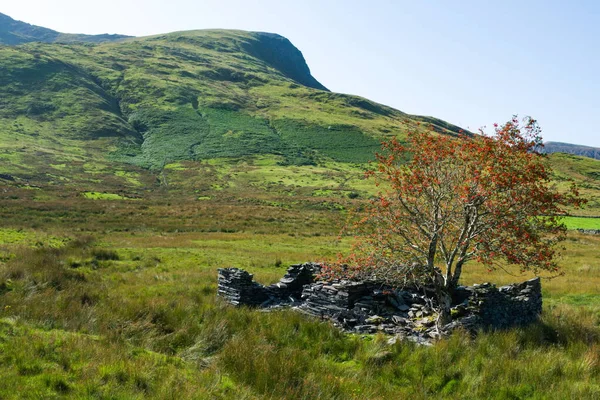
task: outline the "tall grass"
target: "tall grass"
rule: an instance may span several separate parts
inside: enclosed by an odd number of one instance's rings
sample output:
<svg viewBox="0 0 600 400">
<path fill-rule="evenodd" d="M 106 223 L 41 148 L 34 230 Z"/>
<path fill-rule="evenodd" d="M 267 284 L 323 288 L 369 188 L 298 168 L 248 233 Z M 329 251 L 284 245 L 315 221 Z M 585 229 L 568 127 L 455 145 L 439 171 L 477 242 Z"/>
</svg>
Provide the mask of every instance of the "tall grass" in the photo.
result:
<svg viewBox="0 0 600 400">
<path fill-rule="evenodd" d="M 529 327 L 500 332 L 482 332 L 474 338 L 460 331 L 428 348 L 404 341 L 390 346 L 385 335 L 346 335 L 326 322 L 307 317 L 293 310 L 268 312 L 227 306 L 215 298 L 214 271 L 191 265 L 170 269 L 169 264 L 128 251 L 100 247 L 87 237 L 60 248 L 21 249 L 17 256 L 0 268 L 0 279 L 3 289 L 0 302 L 3 317 L 0 321 L 0 377 L 5 378 L 0 397 L 12 398 L 16 389 L 30 397 L 191 398 L 355 399 L 412 398 L 556 398 L 595 398 L 600 396 L 600 313 L 592 309 L 561 305 L 545 306 L 542 321 Z"/>
</svg>

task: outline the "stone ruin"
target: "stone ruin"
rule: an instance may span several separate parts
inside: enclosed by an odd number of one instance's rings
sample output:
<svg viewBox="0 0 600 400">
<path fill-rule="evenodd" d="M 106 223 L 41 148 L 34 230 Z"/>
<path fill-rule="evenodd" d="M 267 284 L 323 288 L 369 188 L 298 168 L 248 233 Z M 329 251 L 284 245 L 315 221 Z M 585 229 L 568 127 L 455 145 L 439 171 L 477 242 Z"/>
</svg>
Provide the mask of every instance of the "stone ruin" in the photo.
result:
<svg viewBox="0 0 600 400">
<path fill-rule="evenodd" d="M 600 235 L 600 230 L 594 229 L 577 229 L 578 232 L 583 234 L 594 235 Z"/>
<path fill-rule="evenodd" d="M 237 268 L 218 269 L 218 295 L 233 305 L 256 307 L 267 310 L 285 307 L 291 307 L 310 315 L 328 320 L 347 332 L 360 333 L 372 333 L 381 332 L 425 344 L 458 328 L 462 328 L 475 333 L 480 330 L 501 329 L 529 324 L 538 320 L 542 307 L 541 283 L 539 277 L 522 283 L 499 287 L 489 283 L 470 286 L 460 286 L 455 290 L 451 310 L 452 321 L 441 329 L 436 328 L 436 303 L 431 289 L 413 287 L 398 290 L 375 282 L 357 282 L 342 280 L 325 282 L 317 279 L 320 269 L 320 264 L 306 263 L 291 266 L 283 278 L 276 284 L 265 286 L 254 281 L 252 274 Z"/>
<path fill-rule="evenodd" d="M 218 269 L 218 295 L 223 297 L 230 303 L 237 306 L 243 305 L 263 308 L 284 305 L 300 305 L 303 289 L 314 282 L 316 276 L 320 271 L 320 265 L 311 263 L 292 265 L 282 279 L 277 283 L 269 286 L 265 286 L 253 281 L 253 275 L 243 270 L 235 268 Z"/>
</svg>

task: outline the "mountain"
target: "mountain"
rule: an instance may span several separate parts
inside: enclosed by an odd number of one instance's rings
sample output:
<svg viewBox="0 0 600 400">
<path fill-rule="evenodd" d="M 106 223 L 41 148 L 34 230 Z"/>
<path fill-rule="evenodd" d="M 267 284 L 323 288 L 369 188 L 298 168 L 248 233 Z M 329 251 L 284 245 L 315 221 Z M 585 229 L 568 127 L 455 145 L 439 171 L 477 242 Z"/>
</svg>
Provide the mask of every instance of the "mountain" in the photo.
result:
<svg viewBox="0 0 600 400">
<path fill-rule="evenodd" d="M 564 153 L 587 157 L 595 159 L 600 161 L 600 148 L 559 142 L 546 142 L 544 145 L 544 152 L 549 154 L 554 153 Z"/>
<path fill-rule="evenodd" d="M 119 40 L 129 37 L 124 35 L 108 34 L 96 35 L 68 34 L 62 33 L 46 28 L 33 25 L 23 22 L 15 20 L 4 14 L 0 13 L 0 44 L 11 45 L 17 45 L 32 42 L 60 43 L 79 42 L 85 42 L 96 43 Z"/>
<path fill-rule="evenodd" d="M 79 153 L 103 162 L 120 162 L 151 169 L 159 169 L 167 163 L 179 160 L 198 160 L 271 154 L 280 157 L 282 163 L 290 165 L 314 164 L 328 160 L 343 162 L 363 162 L 373 158 L 382 138 L 399 135 L 426 118 L 409 115 L 360 97 L 330 92 L 312 76 L 301 52 L 286 39 L 275 34 L 226 30 L 206 30 L 173 33 L 97 44 L 81 43 L 30 43 L 0 49 L 0 153 L 16 170 L 41 171 Z M 459 127 L 434 119 L 428 119 L 442 132 L 458 133 Z"/>
<path fill-rule="evenodd" d="M 64 186 L 85 193 L 109 192 L 115 198 L 146 195 L 158 186 L 176 187 L 183 193 L 193 188 L 199 197 L 227 196 L 244 198 L 266 192 L 265 196 L 291 194 L 356 196 L 359 192 L 369 196 L 375 190 L 361 180 L 365 162 L 373 160 L 382 140 L 392 137 L 402 138 L 409 129 L 432 128 L 441 133 L 456 135 L 461 128 L 436 118 L 411 115 L 361 97 L 331 92 L 313 76 L 301 52 L 286 38 L 270 33 L 229 30 L 197 30 L 98 43 L 55 43 L 31 42 L 15 46 L 0 46 L 0 183 L 27 188 L 35 187 L 56 190 L 62 196 Z M 550 158 L 557 169 L 556 179 L 566 186 L 571 179 L 584 184 L 584 192 L 595 193 L 600 189 L 600 163 L 560 155 Z M 38 38 L 44 36 L 44 28 L 32 27 Z"/>
</svg>

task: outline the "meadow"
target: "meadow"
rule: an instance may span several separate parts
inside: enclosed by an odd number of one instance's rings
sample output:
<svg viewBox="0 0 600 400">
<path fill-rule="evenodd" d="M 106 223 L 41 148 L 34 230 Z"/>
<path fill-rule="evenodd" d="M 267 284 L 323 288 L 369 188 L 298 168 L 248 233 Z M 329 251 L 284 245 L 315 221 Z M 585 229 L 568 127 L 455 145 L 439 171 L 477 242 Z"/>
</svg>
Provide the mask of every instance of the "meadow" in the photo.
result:
<svg viewBox="0 0 600 400">
<path fill-rule="evenodd" d="M 600 237 L 570 231 L 561 262 L 565 275 L 543 281 L 544 312 L 541 322 L 533 326 L 502 332 L 481 332 L 476 338 L 461 332 L 428 348 L 402 342 L 389 346 L 385 335 L 347 335 L 326 323 L 289 310 L 268 313 L 225 305 L 216 296 L 216 268 L 233 266 L 248 269 L 263 284 L 277 281 L 290 263 L 330 259 L 349 248 L 351 238 L 339 235 L 349 213 L 375 191 L 362 177 L 363 166 L 348 164 L 282 167 L 273 156 L 244 160 L 220 160 L 198 163 L 184 161 L 167 165 L 163 172 L 164 184 L 152 190 L 115 180 L 117 186 L 67 190 L 50 185 L 37 189 L 6 185 L 0 203 L 3 225 L 0 231 L 0 398 L 170 398 L 275 399 L 492 398 L 501 399 L 550 398 L 600 398 L 600 266 L 597 252 Z M 476 264 L 464 273 L 463 284 L 488 281 L 501 284 L 525 280 L 530 276 L 487 271 Z M 142 174 L 121 176 L 137 183 L 149 180 Z"/>
</svg>

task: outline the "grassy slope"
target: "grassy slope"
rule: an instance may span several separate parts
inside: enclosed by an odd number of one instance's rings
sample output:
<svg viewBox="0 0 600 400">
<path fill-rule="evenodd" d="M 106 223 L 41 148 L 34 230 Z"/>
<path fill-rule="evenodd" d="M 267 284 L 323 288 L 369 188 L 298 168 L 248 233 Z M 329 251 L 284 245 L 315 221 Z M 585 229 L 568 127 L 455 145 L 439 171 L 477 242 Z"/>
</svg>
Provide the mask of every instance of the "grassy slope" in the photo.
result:
<svg viewBox="0 0 600 400">
<path fill-rule="evenodd" d="M 600 159 L 600 149 L 588 146 L 569 144 L 570 143 L 552 142 L 546 142 L 544 148 L 545 151 L 549 153 L 554 153 L 559 152 L 576 155 L 579 155 L 596 159 Z"/>
<path fill-rule="evenodd" d="M 109 183 L 116 183 L 124 189 L 132 189 L 132 180 L 125 177 L 138 176 L 143 182 L 156 182 L 156 176 L 165 165 L 181 161 L 264 156 L 276 156 L 281 165 L 327 165 L 331 162 L 364 163 L 379 149 L 379 141 L 390 136 L 401 136 L 418 122 L 433 123 L 439 131 L 452 133 L 459 128 L 432 118 L 414 117 L 358 97 L 332 93 L 300 85 L 298 80 L 322 88 L 310 75 L 299 51 L 281 37 L 238 31 L 216 31 L 181 32 L 100 45 L 82 44 L 61 45 L 32 43 L 17 47 L 0 47 L 0 145 L 1 172 L 34 184 L 63 182 L 88 191 L 117 190 Z M 553 154 L 551 158 L 559 171 L 556 178 L 563 183 L 571 178 L 583 184 L 585 193 L 593 197 L 598 188 L 595 162 Z M 106 184 L 105 188 L 96 186 L 101 175 Z M 289 65 L 281 61 L 283 55 L 294 61 Z M 111 178 L 104 175 L 112 168 L 116 170 Z M 589 209 L 600 207 L 594 201 Z M 187 166 L 193 170 L 202 166 Z"/>
<path fill-rule="evenodd" d="M 281 39 L 275 45 L 260 34 L 237 31 L 192 31 L 135 39 L 117 43 L 60 45 L 32 43 L 17 47 L 0 47 L 0 173 L 13 175 L 21 185 L 63 184 L 82 191 L 103 192 L 152 190 L 155 184 L 164 180 L 161 171 L 165 165 L 191 160 L 200 162 L 186 165 L 187 173 L 166 171 L 181 182 L 211 159 L 246 159 L 251 164 L 260 164 L 261 157 L 273 157 L 283 166 L 328 166 L 331 162 L 364 163 L 379 149 L 378 141 L 390 136 L 401 136 L 418 122 L 434 123 L 438 131 L 453 132 L 459 128 L 432 118 L 414 117 L 358 97 L 332 93 L 300 85 L 288 76 L 322 87 L 310 75 L 307 67 L 296 70 L 276 59 L 277 51 L 296 59 L 294 64 L 304 64 L 300 52 Z M 563 186 L 571 179 L 583 184 L 585 193 L 593 198 L 598 191 L 597 163 L 581 158 L 553 155 L 551 159 L 558 171 L 557 178 Z M 272 182 L 276 171 L 259 165 L 253 169 L 253 181 L 262 187 Z M 282 175 L 277 181 L 290 182 L 290 176 L 310 173 L 310 168 L 298 169 L 276 168 Z M 337 168 L 345 171 L 347 182 L 360 180 L 350 164 L 340 164 Z M 593 200 L 586 214 L 597 214 L 598 203 Z M 346 183 L 345 190 L 363 189 Z"/>
<path fill-rule="evenodd" d="M 146 167 L 159 168 L 166 161 L 260 154 L 282 154 L 290 164 L 314 163 L 322 158 L 343 161 L 362 161 L 378 148 L 379 139 L 386 135 L 397 135 L 406 129 L 405 114 L 357 97 L 335 94 L 297 84 L 289 76 L 308 81 L 315 78 L 291 69 L 265 53 L 271 45 L 260 34 L 232 31 L 200 31 L 177 33 L 102 45 L 75 45 L 31 44 L 15 48 L 1 48 L 2 94 L 6 104 L 0 117 L 0 130 L 3 136 L 2 147 L 9 150 L 34 136 L 36 141 L 53 150 L 94 147 L 89 139 L 117 136 L 122 139 L 103 146 L 110 151 L 94 152 L 94 159 L 101 163 L 110 152 L 113 160 Z M 290 45 L 281 51 L 298 51 Z M 81 140 L 73 144 L 68 139 Z"/>
<path fill-rule="evenodd" d="M 555 153 L 550 156 L 551 162 L 554 172 L 554 179 L 557 183 L 559 188 L 567 188 L 572 182 L 576 182 L 580 188 L 582 193 L 589 201 L 586 210 L 576 212 L 579 215 L 600 216 L 600 162 L 594 159 L 567 154 Z"/>
</svg>

